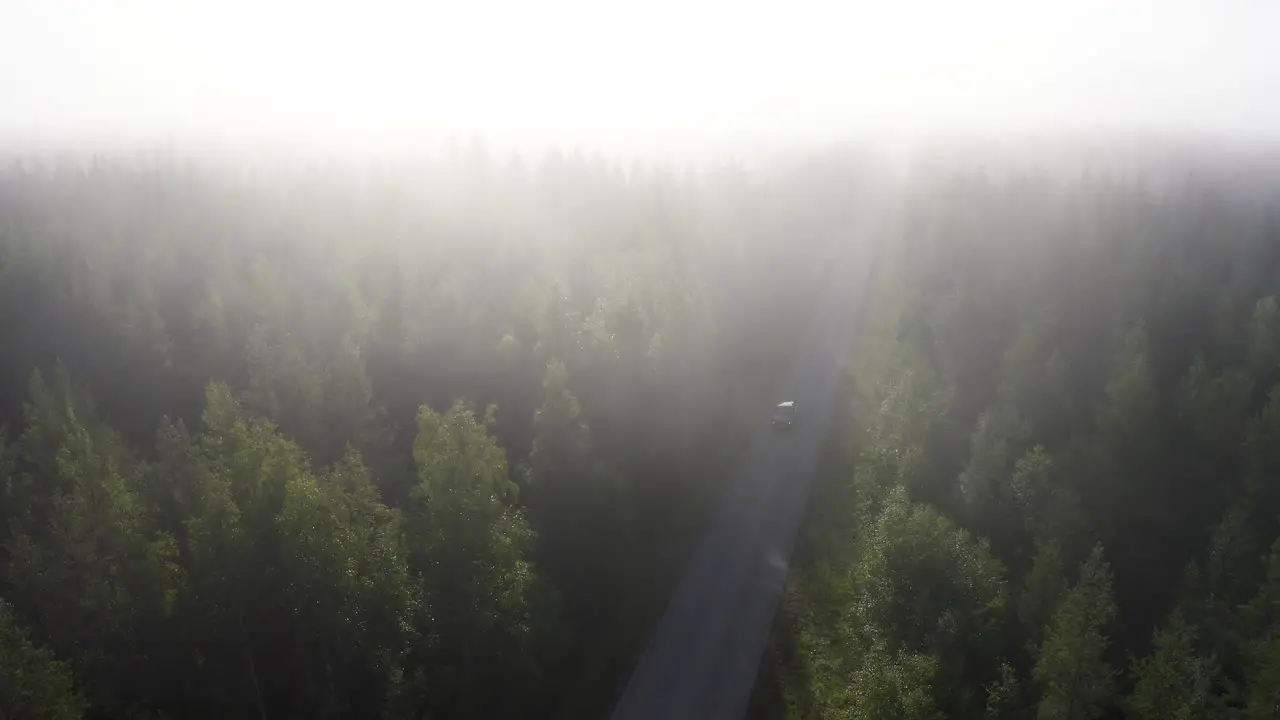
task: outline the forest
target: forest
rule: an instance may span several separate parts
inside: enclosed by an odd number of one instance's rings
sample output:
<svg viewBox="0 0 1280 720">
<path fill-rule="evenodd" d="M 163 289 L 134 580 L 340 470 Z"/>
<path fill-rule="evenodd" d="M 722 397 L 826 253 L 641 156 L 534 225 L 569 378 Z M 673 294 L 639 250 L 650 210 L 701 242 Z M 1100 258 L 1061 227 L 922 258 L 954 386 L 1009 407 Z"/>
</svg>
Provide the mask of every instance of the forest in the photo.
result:
<svg viewBox="0 0 1280 720">
<path fill-rule="evenodd" d="M 1280 310 L 1280 196 L 1274 159 L 1259 155 L 1248 163 L 1224 157 L 1133 152 L 1086 158 L 1069 171 L 1052 163 L 954 163 L 913 177 L 902 192 L 897 225 L 878 269 L 847 382 L 841 432 L 832 439 L 754 701 L 760 717 L 1063 719 L 1280 718 Z"/>
<path fill-rule="evenodd" d="M 571 152 L 505 157 L 473 141 L 418 159 L 280 164 L 200 160 L 173 152 L 78 156 L 12 154 L 0 173 L 0 718 L 596 718 L 608 715 L 794 353 L 854 221 L 875 202 L 891 206 L 834 422 L 753 700 L 752 718 L 1280 718 L 1280 204 L 1280 161 L 1232 164 L 1169 149 L 986 161 L 981 154 L 939 153 L 891 167 L 864 150 L 830 146 L 764 161 L 680 168 Z"/>
<path fill-rule="evenodd" d="M 734 164 L 696 173 L 558 152 L 534 161 L 497 155 L 474 143 L 449 147 L 435 157 L 360 164 L 335 160 L 291 164 L 214 162 L 158 152 L 124 156 L 13 156 L 0 174 L 0 422 L 5 428 L 0 476 L 0 633 L 0 713 L 5 717 L 598 717 L 608 712 L 669 594 L 820 290 L 842 218 L 857 210 L 870 165 L 853 150 L 811 154 L 780 162 L 766 178 Z"/>
</svg>

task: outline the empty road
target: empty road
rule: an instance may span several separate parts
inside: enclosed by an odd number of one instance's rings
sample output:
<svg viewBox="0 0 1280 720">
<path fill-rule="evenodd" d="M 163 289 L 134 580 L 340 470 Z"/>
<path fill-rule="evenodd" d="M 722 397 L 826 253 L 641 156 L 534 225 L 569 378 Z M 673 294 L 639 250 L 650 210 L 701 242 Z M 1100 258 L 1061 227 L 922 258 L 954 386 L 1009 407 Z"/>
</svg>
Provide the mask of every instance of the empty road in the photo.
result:
<svg viewBox="0 0 1280 720">
<path fill-rule="evenodd" d="M 791 431 L 775 432 L 768 424 L 769 407 L 760 408 L 761 421 L 705 537 L 695 553 L 665 614 L 658 624 L 614 712 L 614 720 L 740 719 L 745 713 L 787 574 L 794 544 L 803 520 L 813 476 L 836 404 L 840 401 L 840 386 L 875 253 L 885 214 L 878 204 L 868 204 L 877 211 L 865 213 L 850 231 L 847 248 L 833 268 L 828 286 L 773 402 L 795 399 L 800 418 Z"/>
</svg>

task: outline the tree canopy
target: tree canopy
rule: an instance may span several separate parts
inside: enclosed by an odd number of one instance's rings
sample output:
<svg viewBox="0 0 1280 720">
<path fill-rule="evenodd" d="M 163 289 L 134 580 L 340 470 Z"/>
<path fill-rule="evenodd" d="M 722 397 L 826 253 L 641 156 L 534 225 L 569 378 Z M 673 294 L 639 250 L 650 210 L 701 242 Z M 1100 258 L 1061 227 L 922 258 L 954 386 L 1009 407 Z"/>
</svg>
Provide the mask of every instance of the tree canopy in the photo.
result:
<svg viewBox="0 0 1280 720">
<path fill-rule="evenodd" d="M 1204 155 L 1135 156 L 1119 149 L 1061 161 L 930 156 L 895 175 L 859 154 L 832 150 L 686 172 L 569 152 L 501 159 L 481 150 L 413 160 L 280 166 L 193 161 L 175 154 L 7 157 L 0 176 L 0 712 L 4 718 L 468 717 L 595 718 L 608 713 L 800 346 L 861 214 L 884 214 L 869 279 L 849 368 L 755 700 L 759 715 L 825 718 L 1271 718 L 1280 668 L 1280 229 L 1274 170 L 1237 167 Z"/>
</svg>

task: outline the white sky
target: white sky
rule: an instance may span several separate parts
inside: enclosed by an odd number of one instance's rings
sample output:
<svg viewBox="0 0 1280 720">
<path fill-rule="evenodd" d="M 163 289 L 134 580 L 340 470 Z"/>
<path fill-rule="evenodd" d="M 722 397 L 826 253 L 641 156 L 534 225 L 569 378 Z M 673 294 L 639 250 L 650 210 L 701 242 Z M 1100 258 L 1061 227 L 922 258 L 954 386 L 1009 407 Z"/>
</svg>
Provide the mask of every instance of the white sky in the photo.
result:
<svg viewBox="0 0 1280 720">
<path fill-rule="evenodd" d="M 142 1 L 0 0 L 0 140 L 264 141 L 368 148 L 435 146 L 443 135 L 477 133 L 497 145 L 555 142 L 605 149 L 666 148 L 948 131 L 977 132 L 1116 126 L 1264 135 L 1273 140 L 1280 130 L 1280 0 L 1133 0 L 790 2 L 644 0 L 639 2 L 549 0 L 428 2 Z"/>
</svg>

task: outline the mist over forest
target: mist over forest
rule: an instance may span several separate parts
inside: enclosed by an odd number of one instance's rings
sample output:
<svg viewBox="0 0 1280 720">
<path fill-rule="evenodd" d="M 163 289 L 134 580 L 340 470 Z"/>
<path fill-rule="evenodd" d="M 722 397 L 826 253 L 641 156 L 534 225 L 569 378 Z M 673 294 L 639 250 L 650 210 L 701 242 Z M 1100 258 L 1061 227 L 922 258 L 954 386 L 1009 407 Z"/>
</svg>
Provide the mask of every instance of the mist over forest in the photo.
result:
<svg viewBox="0 0 1280 720">
<path fill-rule="evenodd" d="M 850 253 L 874 259 L 856 318 L 857 332 L 751 702 L 750 718 L 1272 718 L 1280 698 L 1280 159 L 1268 147 L 1104 136 L 981 146 L 941 142 L 890 156 L 869 145 L 819 145 L 758 161 L 636 162 L 580 150 L 508 154 L 474 140 L 416 156 L 261 163 L 165 152 L 9 152 L 0 176 L 0 718 L 597 718 L 609 715 L 761 424 L 828 288 L 839 285 Z M 885 219 L 866 239 L 850 230 L 869 213 Z"/>
</svg>

